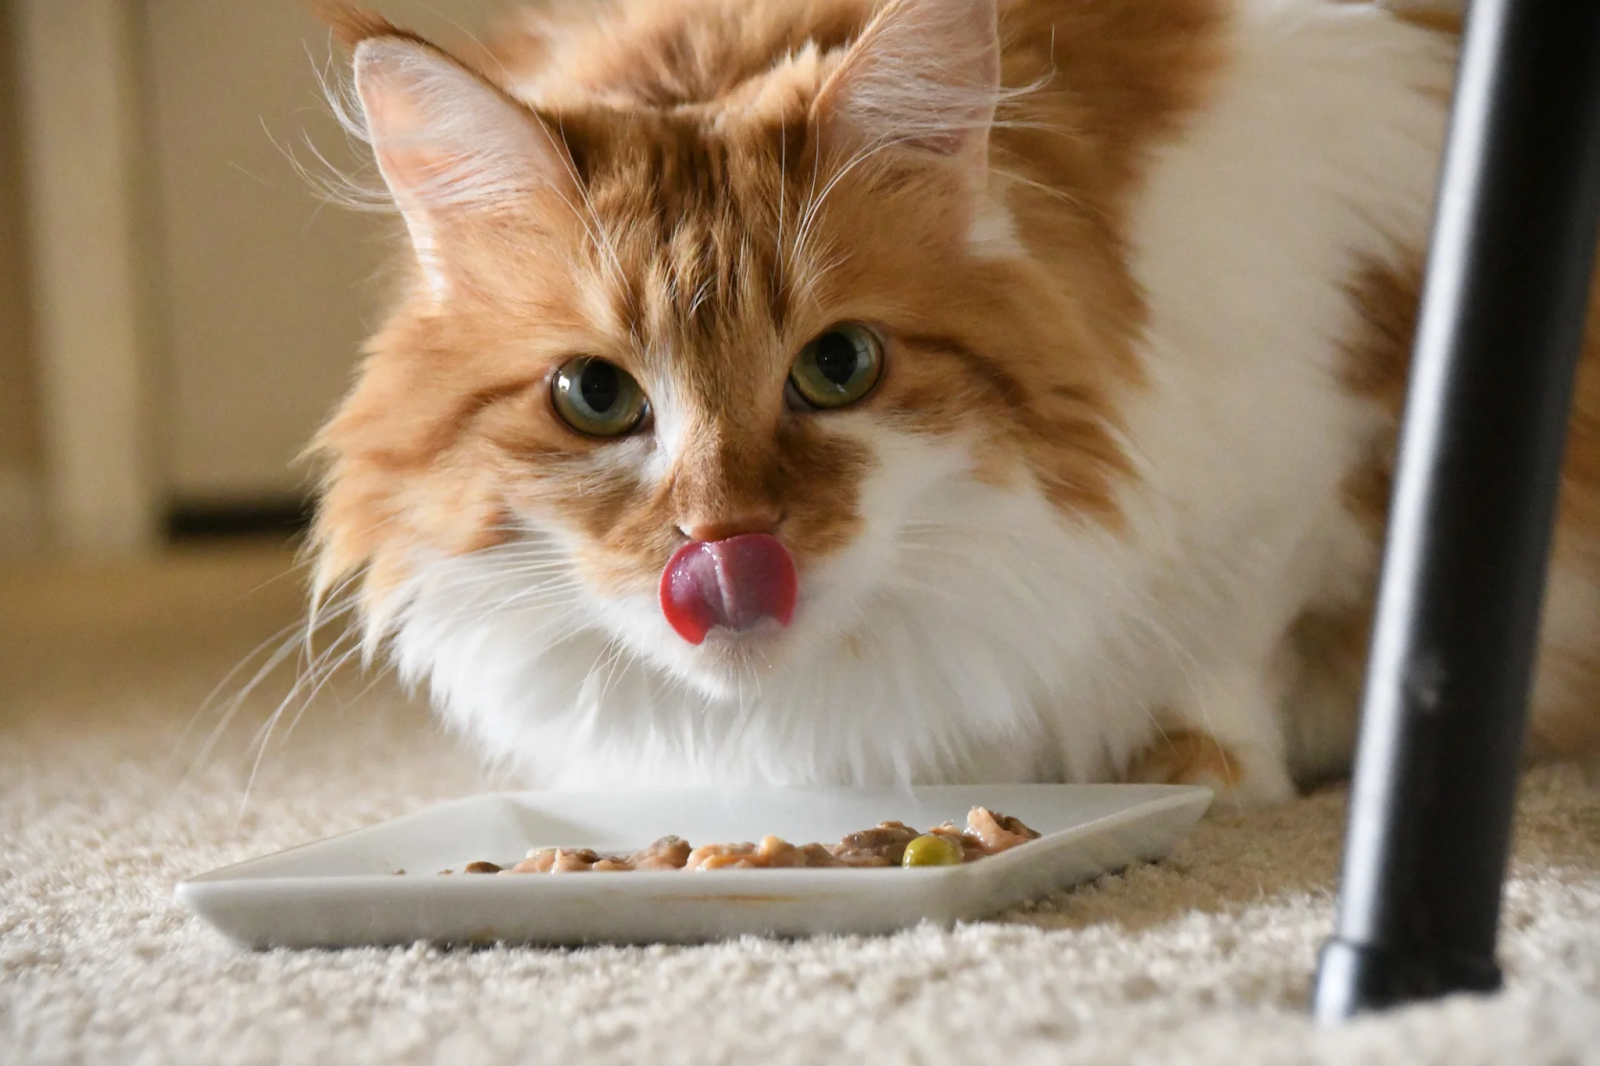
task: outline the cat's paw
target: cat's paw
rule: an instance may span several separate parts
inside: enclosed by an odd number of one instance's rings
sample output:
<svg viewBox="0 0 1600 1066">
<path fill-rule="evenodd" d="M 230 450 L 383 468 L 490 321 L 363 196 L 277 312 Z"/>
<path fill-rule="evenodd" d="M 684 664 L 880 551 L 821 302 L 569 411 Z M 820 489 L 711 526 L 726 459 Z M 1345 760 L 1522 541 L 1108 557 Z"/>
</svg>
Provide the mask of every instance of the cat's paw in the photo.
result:
<svg viewBox="0 0 1600 1066">
<path fill-rule="evenodd" d="M 1217 797 L 1211 809 L 1213 813 L 1258 808 L 1286 801 L 1296 795 L 1292 781 L 1280 762 L 1246 747 L 1223 744 L 1206 732 L 1190 730 L 1172 730 L 1157 738 L 1130 761 L 1123 780 L 1133 783 L 1198 785 L 1210 788 Z"/>
</svg>

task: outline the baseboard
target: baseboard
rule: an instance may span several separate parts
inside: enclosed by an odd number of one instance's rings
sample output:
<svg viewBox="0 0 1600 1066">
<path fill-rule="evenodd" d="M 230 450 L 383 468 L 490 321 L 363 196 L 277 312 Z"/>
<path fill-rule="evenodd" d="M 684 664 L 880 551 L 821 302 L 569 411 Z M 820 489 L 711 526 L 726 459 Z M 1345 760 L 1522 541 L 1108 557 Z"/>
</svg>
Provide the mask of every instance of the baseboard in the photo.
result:
<svg viewBox="0 0 1600 1066">
<path fill-rule="evenodd" d="M 0 558 L 30 556 L 42 551 L 45 541 L 45 510 L 41 480 L 24 471 L 0 468 Z"/>
<path fill-rule="evenodd" d="M 313 504 L 309 499 L 289 496 L 230 502 L 176 501 L 168 508 L 165 527 L 168 539 L 177 541 L 228 538 L 280 536 L 290 540 L 308 530 L 313 514 Z"/>
</svg>

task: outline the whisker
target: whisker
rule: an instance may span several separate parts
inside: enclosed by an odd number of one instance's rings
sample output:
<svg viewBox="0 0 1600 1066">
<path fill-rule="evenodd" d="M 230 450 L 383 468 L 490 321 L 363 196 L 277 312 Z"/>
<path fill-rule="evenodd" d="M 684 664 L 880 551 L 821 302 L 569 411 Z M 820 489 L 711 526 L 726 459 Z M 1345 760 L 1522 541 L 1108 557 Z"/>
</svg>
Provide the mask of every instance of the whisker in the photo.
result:
<svg viewBox="0 0 1600 1066">
<path fill-rule="evenodd" d="M 278 705 L 257 734 L 258 740 L 252 743 L 254 757 L 233 826 L 236 833 L 247 809 L 251 793 L 277 724 L 291 703 L 299 702 L 297 710 L 284 737 L 285 741 L 308 707 L 338 670 L 353 656 L 360 652 L 359 644 L 346 649 L 331 666 L 320 669 L 321 675 L 304 698 L 296 699 L 302 684 L 298 682 L 288 697 Z"/>
<path fill-rule="evenodd" d="M 294 631 L 294 635 L 284 641 L 266 659 L 250 679 L 219 711 L 220 718 L 189 764 L 182 781 L 187 781 L 208 760 L 214 749 L 253 692 L 301 647 L 300 628 L 295 626 L 285 628 Z M 327 617 L 326 621 L 330 622 L 347 613 L 354 605 L 346 605 Z M 253 653 L 229 676 L 236 676 L 239 669 L 247 667 L 249 661 L 260 652 Z M 272 638 L 263 644 L 270 643 Z"/>
</svg>

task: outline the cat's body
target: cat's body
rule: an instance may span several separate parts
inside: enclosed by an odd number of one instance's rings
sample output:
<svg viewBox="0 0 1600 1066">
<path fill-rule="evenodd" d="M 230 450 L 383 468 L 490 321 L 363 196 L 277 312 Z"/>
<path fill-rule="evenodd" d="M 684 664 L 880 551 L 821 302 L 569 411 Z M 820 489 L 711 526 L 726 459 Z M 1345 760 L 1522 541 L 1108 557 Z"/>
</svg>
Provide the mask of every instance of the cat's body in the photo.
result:
<svg viewBox="0 0 1600 1066">
<path fill-rule="evenodd" d="M 1173 779 L 1219 781 L 1245 799 L 1270 800 L 1347 763 L 1394 429 L 1445 115 L 1455 39 L 1375 5 L 1327 0 L 1001 0 L 997 36 L 993 0 L 637 0 L 528 21 L 499 41 L 494 72 L 515 105 L 376 19 L 346 18 L 373 143 L 420 254 L 415 286 L 372 346 L 361 383 L 320 440 L 333 463 L 317 531 L 324 588 L 359 571 L 370 640 L 388 639 L 403 676 L 428 684 L 444 717 L 537 785 Z M 1535 704 L 1534 749 L 1574 757 L 1600 752 L 1600 381 L 1585 357 Z M 799 572 L 793 620 L 688 642 L 663 619 L 661 576 L 684 544 L 740 534 L 776 537 Z M 797 352 L 838 323 L 864 323 L 881 342 L 881 376 L 863 398 L 834 410 L 810 410 L 785 383 Z M 574 433 L 552 406 L 552 374 L 577 355 L 605 358 L 639 381 L 649 412 L 615 438 Z"/>
</svg>

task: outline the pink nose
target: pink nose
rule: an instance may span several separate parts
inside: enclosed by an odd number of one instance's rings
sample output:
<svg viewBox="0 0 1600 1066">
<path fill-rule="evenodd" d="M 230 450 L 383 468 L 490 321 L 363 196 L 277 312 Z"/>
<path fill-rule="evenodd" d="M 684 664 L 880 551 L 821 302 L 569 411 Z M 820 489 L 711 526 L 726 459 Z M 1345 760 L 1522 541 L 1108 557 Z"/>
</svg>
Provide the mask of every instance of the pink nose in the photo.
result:
<svg viewBox="0 0 1600 1066">
<path fill-rule="evenodd" d="M 691 541 L 676 552 L 663 570 L 659 590 L 663 613 L 674 630 L 691 644 L 699 645 L 714 626 L 746 631 L 768 617 L 787 627 L 793 616 L 797 595 L 797 575 L 792 556 L 780 541 L 768 534 L 745 534 L 714 541 Z"/>
</svg>

